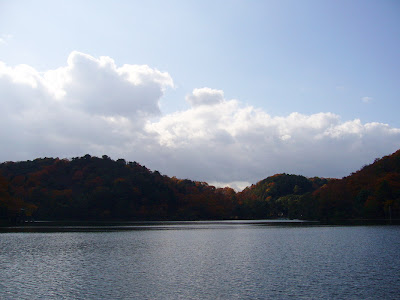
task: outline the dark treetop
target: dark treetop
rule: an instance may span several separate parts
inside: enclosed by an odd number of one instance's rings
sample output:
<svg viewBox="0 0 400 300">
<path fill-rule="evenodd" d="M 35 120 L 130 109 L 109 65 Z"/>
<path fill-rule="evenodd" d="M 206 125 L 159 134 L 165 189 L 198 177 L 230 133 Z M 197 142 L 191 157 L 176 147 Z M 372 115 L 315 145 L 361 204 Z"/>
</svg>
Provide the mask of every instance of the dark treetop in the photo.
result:
<svg viewBox="0 0 400 300">
<path fill-rule="evenodd" d="M 108 221 L 113 220 L 129 221 L 134 220 L 176 220 L 290 218 L 329 221 L 355 219 L 400 219 L 400 150 L 391 155 L 382 158 L 343 179 L 307 178 L 299 175 L 279 174 L 264 179 L 239 193 L 230 188 L 216 188 L 206 183 L 162 175 L 157 171 L 152 171 L 135 162 L 127 162 L 123 159 L 113 160 L 105 155 L 101 158 L 87 155 L 70 159 L 39 158 L 32 161 L 14 162 L 7 162 L 0 164 L 0 223 L 5 224 L 23 222 L 35 219 L 40 220 Z"/>
</svg>

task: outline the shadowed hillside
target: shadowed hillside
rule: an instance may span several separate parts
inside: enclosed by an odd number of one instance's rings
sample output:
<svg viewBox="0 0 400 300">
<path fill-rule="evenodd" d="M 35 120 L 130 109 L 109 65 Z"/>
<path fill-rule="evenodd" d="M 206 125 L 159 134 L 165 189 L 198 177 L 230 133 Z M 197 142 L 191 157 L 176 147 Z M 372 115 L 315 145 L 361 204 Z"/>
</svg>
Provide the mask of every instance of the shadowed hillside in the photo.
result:
<svg viewBox="0 0 400 300">
<path fill-rule="evenodd" d="M 0 183 L 0 211 L 3 218 L 13 219 L 33 216 L 37 219 L 48 220 L 136 220 L 159 219 L 213 219 L 228 218 L 232 215 L 234 192 L 231 188 L 218 189 L 205 183 L 168 177 L 152 171 L 135 162 L 127 162 L 123 159 L 111 160 L 107 155 L 101 158 L 86 156 L 70 160 L 49 158 L 38 159 L 22 162 L 8 162 L 1 164 L 0 171 L 2 175 Z"/>
<path fill-rule="evenodd" d="M 237 193 L 231 188 L 216 188 L 205 183 L 162 175 L 157 171 L 152 171 L 135 162 L 127 162 L 123 159 L 113 160 L 105 155 L 101 158 L 87 155 L 70 159 L 44 158 L 20 162 L 5 162 L 0 165 L 0 218 L 3 223 L 37 220 L 77 220 L 81 221 L 100 220 L 180 220 L 293 218 L 313 220 L 334 221 L 353 219 L 400 219 L 400 151 L 382 158 L 343 179 L 307 178 L 299 175 L 279 174 L 269 177 Z"/>
<path fill-rule="evenodd" d="M 237 195 L 245 218 L 287 218 L 310 219 L 318 219 L 316 209 L 317 205 L 312 197 L 311 193 L 327 183 L 327 179 L 315 177 L 316 178 L 308 178 L 299 175 L 277 174 L 263 180 L 252 186 L 247 188 Z"/>
<path fill-rule="evenodd" d="M 313 193 L 313 198 L 318 202 L 318 217 L 323 220 L 340 219 L 400 219 L 400 150 L 390 155 L 377 160 L 372 164 L 364 166 L 362 169 L 340 180 L 332 180 Z"/>
</svg>

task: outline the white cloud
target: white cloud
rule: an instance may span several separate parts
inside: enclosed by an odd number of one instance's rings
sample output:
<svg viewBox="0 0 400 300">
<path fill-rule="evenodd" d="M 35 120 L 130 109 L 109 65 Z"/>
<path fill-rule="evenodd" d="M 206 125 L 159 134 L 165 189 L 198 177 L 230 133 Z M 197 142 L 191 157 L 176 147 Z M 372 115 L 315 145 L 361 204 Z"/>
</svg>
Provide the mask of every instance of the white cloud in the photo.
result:
<svg viewBox="0 0 400 300">
<path fill-rule="evenodd" d="M 144 135 L 143 125 L 147 117 L 159 114 L 159 101 L 165 89 L 174 84 L 168 73 L 158 71 L 147 66 L 125 65 L 118 68 L 110 57 L 102 57 L 97 59 L 83 53 L 72 52 L 66 66 L 44 72 L 40 72 L 31 67 L 24 65 L 10 67 L 0 61 L 0 100 L 2 107 L 0 114 L 0 136 L 4 145 L 0 159 L 5 160 L 28 159 L 39 156 L 64 156 L 79 155 L 83 153 L 93 153 L 100 154 L 108 151 L 117 152 L 116 149 L 127 147 Z"/>
<path fill-rule="evenodd" d="M 206 88 L 194 89 L 192 93 L 186 97 L 186 99 L 193 107 L 197 106 L 206 105 L 213 105 L 218 104 L 222 102 L 224 98 L 224 94 L 222 90 L 218 90 L 205 87 Z"/>
<path fill-rule="evenodd" d="M 374 98 L 370 97 L 364 96 L 366 97 L 362 97 L 361 100 L 365 103 L 371 102 L 373 99 Z"/>
<path fill-rule="evenodd" d="M 237 189 L 273 174 L 283 172 L 314 176 L 339 177 L 344 176 L 379 157 L 389 154 L 400 148 L 400 130 L 381 123 L 364 123 L 360 120 L 341 121 L 340 116 L 328 112 L 306 115 L 295 112 L 285 116 L 272 116 L 260 109 L 243 104 L 237 100 L 225 99 L 223 91 L 207 88 L 196 89 L 185 98 L 192 106 L 187 110 L 160 116 L 159 102 L 166 88 L 174 86 L 170 75 L 147 66 L 125 65 L 118 67 L 110 57 L 95 58 L 83 53 L 72 52 L 65 66 L 41 73 L 26 65 L 11 67 L 0 62 L 0 121 L 2 148 L 0 160 L 22 160 L 47 156 L 70 157 L 83 155 L 87 153 L 99 156 L 106 154 L 114 158 L 119 157 L 137 161 L 170 176 L 205 181 L 218 186 L 227 184 Z"/>
<path fill-rule="evenodd" d="M 12 38 L 12 35 L 10 34 L 2 34 L 0 38 L 0 44 L 7 45 L 8 45 L 8 41 Z"/>
<path fill-rule="evenodd" d="M 339 116 L 331 113 L 321 113 L 309 115 L 295 113 L 282 117 L 275 117 L 251 106 L 244 106 L 235 100 L 223 99 L 211 106 L 197 106 L 182 112 L 164 116 L 157 122 L 148 122 L 146 130 L 157 134 L 159 143 L 164 147 L 164 151 L 176 152 L 176 157 L 170 161 L 172 166 L 174 160 L 187 161 L 188 174 L 218 182 L 230 182 L 236 180 L 245 180 L 253 182 L 272 174 L 282 172 L 302 174 L 308 176 L 344 176 L 377 157 L 390 153 L 400 148 L 400 130 L 381 123 L 363 123 L 357 119 L 352 121 L 342 122 Z M 379 145 L 374 145 L 374 141 L 379 141 Z"/>
<path fill-rule="evenodd" d="M 125 116 L 137 114 L 160 114 L 158 101 L 163 94 L 165 88 L 173 86 L 173 81 L 168 73 L 152 69 L 148 66 L 126 65 L 118 68 L 110 57 L 101 57 L 97 59 L 86 54 L 76 52 L 72 52 L 68 59 L 68 65 L 45 74 L 45 78 L 54 87 L 56 96 L 65 98 L 69 105 L 75 106 L 80 108 L 91 114 L 95 114 L 107 116 L 112 115 L 121 115 Z"/>
<path fill-rule="evenodd" d="M 241 191 L 252 184 L 251 182 L 243 181 L 235 181 L 233 182 L 209 182 L 209 185 L 214 186 L 217 188 L 220 188 L 229 187 L 235 190 L 236 191 Z"/>
</svg>

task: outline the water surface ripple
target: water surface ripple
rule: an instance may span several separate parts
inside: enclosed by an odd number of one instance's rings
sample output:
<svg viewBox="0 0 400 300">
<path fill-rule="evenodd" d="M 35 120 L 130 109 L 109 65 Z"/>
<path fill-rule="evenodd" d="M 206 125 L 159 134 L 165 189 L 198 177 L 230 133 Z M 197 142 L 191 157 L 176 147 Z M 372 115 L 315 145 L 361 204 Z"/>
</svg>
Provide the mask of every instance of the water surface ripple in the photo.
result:
<svg viewBox="0 0 400 300">
<path fill-rule="evenodd" d="M 182 226 L 176 224 L 164 231 L 166 224 L 146 230 L 79 232 L 0 233 L 0 299 L 400 299 L 400 226 L 260 226 L 256 224 L 225 224 L 211 222 L 198 225 Z"/>
</svg>

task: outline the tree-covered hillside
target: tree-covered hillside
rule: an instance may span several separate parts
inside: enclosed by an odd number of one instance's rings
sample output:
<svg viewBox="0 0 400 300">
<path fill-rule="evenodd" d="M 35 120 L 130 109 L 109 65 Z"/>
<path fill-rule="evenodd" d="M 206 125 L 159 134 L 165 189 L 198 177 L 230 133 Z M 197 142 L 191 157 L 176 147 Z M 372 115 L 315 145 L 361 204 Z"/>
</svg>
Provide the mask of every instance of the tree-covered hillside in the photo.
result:
<svg viewBox="0 0 400 300">
<path fill-rule="evenodd" d="M 287 218 L 314 219 L 318 218 L 315 209 L 317 205 L 313 199 L 311 193 L 329 181 L 323 178 L 308 178 L 299 175 L 277 174 L 263 180 L 252 186 L 247 188 L 237 195 L 246 218 Z"/>
<path fill-rule="evenodd" d="M 338 219 L 400 219 L 400 150 L 390 155 L 377 160 L 372 164 L 364 166 L 362 169 L 340 180 L 333 180 L 313 193 L 313 197 L 318 204 L 318 217 L 325 220 Z"/>
<path fill-rule="evenodd" d="M 354 219 L 400 219 L 400 150 L 393 154 L 382 158 L 343 179 L 307 178 L 299 175 L 279 174 L 269 177 L 237 193 L 231 188 L 216 188 L 205 183 L 165 176 L 156 171 L 152 171 L 135 162 L 127 162 L 123 159 L 113 160 L 105 155 L 101 158 L 87 155 L 70 159 L 44 158 L 19 162 L 7 162 L 0 164 L 0 220 L 4 223 L 33 219 L 40 220 L 174 220 L 293 218 L 313 220 L 332 221 Z"/>
<path fill-rule="evenodd" d="M 7 162 L 0 165 L 0 213 L 3 218 L 15 219 L 21 214 L 45 220 L 133 220 L 156 219 L 213 219 L 228 218 L 232 215 L 234 192 L 231 188 L 218 189 L 205 183 L 168 177 L 152 171 L 135 162 L 127 162 L 123 159 L 113 160 L 106 156 L 101 158 L 86 156 L 70 160 L 49 158 L 20 162 Z"/>
<path fill-rule="evenodd" d="M 376 160 L 373 164 L 365 166 L 360 170 L 342 179 L 307 178 L 296 175 L 278 174 L 263 180 L 239 193 L 237 197 L 244 208 L 248 218 L 268 217 L 272 218 L 283 217 L 334 222 L 343 220 L 368 219 L 400 219 L 400 150 L 390 155 Z"/>
</svg>

